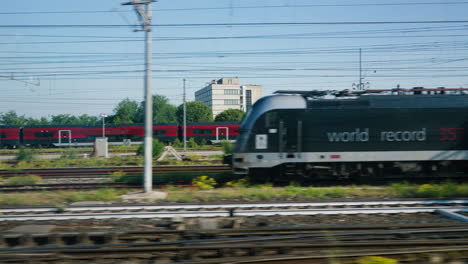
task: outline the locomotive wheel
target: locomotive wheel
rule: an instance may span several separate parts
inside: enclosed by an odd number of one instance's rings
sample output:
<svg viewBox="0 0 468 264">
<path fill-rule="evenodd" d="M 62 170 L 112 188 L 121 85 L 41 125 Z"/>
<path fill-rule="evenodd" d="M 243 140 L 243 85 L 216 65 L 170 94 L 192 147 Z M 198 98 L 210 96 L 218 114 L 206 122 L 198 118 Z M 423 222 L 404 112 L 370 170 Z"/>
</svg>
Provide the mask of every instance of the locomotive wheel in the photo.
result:
<svg viewBox="0 0 468 264">
<path fill-rule="evenodd" d="M 272 183 L 275 177 L 273 176 L 276 176 L 272 174 L 275 173 L 270 169 L 250 169 L 248 178 L 250 182 L 256 184 L 269 183 L 271 182 Z"/>
</svg>

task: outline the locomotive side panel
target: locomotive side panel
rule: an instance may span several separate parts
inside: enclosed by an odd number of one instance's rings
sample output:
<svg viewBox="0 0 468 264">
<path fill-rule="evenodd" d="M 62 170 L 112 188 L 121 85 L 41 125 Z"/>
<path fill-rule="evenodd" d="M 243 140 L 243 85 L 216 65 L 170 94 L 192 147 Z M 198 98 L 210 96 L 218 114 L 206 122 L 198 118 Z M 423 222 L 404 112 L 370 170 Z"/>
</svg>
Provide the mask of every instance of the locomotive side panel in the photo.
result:
<svg viewBox="0 0 468 264">
<path fill-rule="evenodd" d="M 435 168 L 443 161 L 453 162 L 462 161 L 466 164 L 468 159 L 468 107 L 441 107 L 437 105 L 433 108 L 422 108 L 397 106 L 393 108 L 362 106 L 329 108 L 285 109 L 273 109 L 258 116 L 253 126 L 243 131 L 233 157 L 233 169 L 236 174 L 251 174 L 254 170 L 257 174 L 259 169 L 269 169 L 276 173 L 284 167 L 288 167 L 299 173 L 315 168 L 328 168 L 336 174 L 350 170 L 360 170 L 368 165 L 382 168 L 400 166 L 395 163 L 408 164 L 412 162 L 414 166 Z"/>
</svg>

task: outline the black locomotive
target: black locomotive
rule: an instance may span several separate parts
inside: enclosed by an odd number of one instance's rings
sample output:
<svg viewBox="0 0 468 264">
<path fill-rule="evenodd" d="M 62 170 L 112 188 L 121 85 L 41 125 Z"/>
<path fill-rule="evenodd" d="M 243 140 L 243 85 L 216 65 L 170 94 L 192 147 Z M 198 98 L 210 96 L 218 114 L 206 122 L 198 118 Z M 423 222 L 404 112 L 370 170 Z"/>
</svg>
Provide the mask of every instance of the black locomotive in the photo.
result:
<svg viewBox="0 0 468 264">
<path fill-rule="evenodd" d="M 442 171 L 456 171 L 460 177 L 466 177 L 468 165 L 468 89 L 418 89 L 408 90 L 401 89 L 381 91 L 337 92 L 332 94 L 321 92 L 286 91 L 262 98 L 256 102 L 241 124 L 240 132 L 233 154 L 233 169 L 236 174 L 248 175 L 254 180 L 278 182 L 295 180 L 302 181 L 327 177 L 344 178 L 376 179 L 405 172 L 423 172 L 435 175 L 443 175 Z"/>
</svg>

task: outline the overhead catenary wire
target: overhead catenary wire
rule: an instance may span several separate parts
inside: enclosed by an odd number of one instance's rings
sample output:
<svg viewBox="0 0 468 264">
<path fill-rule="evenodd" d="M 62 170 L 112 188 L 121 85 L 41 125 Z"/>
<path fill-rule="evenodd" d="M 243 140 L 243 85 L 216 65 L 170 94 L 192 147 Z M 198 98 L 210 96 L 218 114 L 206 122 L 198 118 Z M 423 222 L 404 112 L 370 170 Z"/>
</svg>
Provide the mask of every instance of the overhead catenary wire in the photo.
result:
<svg viewBox="0 0 468 264">
<path fill-rule="evenodd" d="M 191 23 L 169 24 L 152 24 L 149 26 L 165 28 L 180 27 L 241 27 L 262 26 L 260 27 L 269 26 L 306 26 L 317 25 L 315 26 L 324 25 L 372 25 L 395 24 L 463 24 L 468 23 L 468 20 L 423 20 L 419 21 L 341 21 L 319 22 L 257 22 L 235 23 Z M 0 28 L 108 28 L 137 27 L 140 25 L 132 24 L 134 25 L 122 24 L 38 24 L 34 25 L 30 24 L 24 24 L 22 25 L 19 24 L 15 25 L 0 25 Z"/>
<path fill-rule="evenodd" d="M 331 7 L 364 7 L 387 6 L 413 6 L 436 5 L 463 5 L 468 4 L 468 1 L 440 1 L 436 2 L 411 2 L 377 3 L 367 3 L 327 4 L 303 4 L 297 5 L 293 4 L 281 5 L 262 5 L 218 7 L 209 6 L 205 7 L 179 8 L 164 8 L 153 10 L 158 12 L 189 11 L 204 11 L 221 10 L 244 9 L 252 9 L 275 8 L 308 8 Z M 0 12 L 0 15 L 26 15 L 49 14 L 90 14 L 113 13 L 128 13 L 128 10 L 123 10 L 114 9 L 110 10 L 84 10 L 64 11 L 66 10 L 58 11 L 26 11 L 4 12 Z"/>
</svg>

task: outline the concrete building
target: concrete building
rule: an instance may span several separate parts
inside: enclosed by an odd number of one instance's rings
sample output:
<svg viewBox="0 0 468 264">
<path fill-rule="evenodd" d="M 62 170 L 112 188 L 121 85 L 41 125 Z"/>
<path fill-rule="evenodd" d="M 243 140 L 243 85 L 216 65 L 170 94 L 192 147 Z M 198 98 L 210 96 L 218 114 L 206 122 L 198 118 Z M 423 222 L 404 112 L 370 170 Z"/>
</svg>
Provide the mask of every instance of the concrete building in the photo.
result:
<svg viewBox="0 0 468 264">
<path fill-rule="evenodd" d="M 245 112 L 252 106 L 254 102 L 262 96 L 262 86 L 258 85 L 240 85 L 240 81 L 239 78 L 222 78 L 218 80 L 214 80 L 207 86 L 195 92 L 195 100 L 202 102 L 211 108 L 214 116 L 228 109 L 239 109 Z"/>
</svg>

